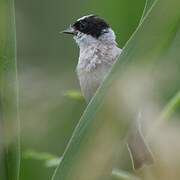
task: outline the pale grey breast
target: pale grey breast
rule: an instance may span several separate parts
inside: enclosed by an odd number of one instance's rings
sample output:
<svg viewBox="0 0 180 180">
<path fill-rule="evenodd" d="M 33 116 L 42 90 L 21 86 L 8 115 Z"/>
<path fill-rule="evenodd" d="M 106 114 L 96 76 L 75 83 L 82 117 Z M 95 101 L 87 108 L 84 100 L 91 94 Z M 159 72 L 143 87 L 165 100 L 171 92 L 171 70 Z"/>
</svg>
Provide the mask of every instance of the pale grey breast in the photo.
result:
<svg viewBox="0 0 180 180">
<path fill-rule="evenodd" d="M 80 82 L 81 90 L 87 102 L 91 99 L 97 90 L 98 88 L 104 80 L 111 68 L 114 63 L 115 63 L 121 52 L 121 49 L 114 45 L 110 46 L 105 46 L 101 45 L 97 47 L 91 47 L 87 48 L 83 51 L 80 52 L 79 63 L 78 61 L 77 70 L 78 77 Z"/>
</svg>

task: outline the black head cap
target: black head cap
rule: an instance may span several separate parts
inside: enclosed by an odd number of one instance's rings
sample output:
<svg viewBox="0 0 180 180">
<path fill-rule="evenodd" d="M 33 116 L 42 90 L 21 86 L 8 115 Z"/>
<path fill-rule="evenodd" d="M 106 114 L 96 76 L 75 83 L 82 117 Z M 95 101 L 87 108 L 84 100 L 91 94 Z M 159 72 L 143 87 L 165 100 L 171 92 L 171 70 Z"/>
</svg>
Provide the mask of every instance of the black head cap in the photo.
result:
<svg viewBox="0 0 180 180">
<path fill-rule="evenodd" d="M 86 16 L 82 18 L 81 18 L 75 22 L 72 26 L 72 27 L 81 32 L 92 36 L 96 38 L 99 38 L 100 35 L 108 31 L 105 31 L 110 27 L 106 22 L 105 20 L 95 15 L 88 15 L 90 16 Z"/>
</svg>

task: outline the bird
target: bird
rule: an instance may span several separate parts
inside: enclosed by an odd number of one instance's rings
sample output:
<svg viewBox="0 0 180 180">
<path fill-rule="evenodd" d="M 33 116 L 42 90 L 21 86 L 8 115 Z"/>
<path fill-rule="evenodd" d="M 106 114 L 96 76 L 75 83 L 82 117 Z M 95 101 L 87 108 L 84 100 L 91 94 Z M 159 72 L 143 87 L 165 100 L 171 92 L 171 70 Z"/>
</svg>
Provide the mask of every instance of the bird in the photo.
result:
<svg viewBox="0 0 180 180">
<path fill-rule="evenodd" d="M 118 47 L 116 40 L 116 36 L 110 25 L 102 18 L 96 15 L 92 14 L 90 15 L 84 16 L 78 19 L 64 31 L 61 32 L 73 35 L 73 38 L 77 44 L 79 48 L 79 58 L 78 63 L 76 69 L 77 75 L 79 80 L 82 93 L 87 103 L 91 100 L 95 93 L 109 73 L 112 67 L 115 63 L 120 55 L 122 51 L 122 49 Z M 132 160 L 133 166 L 135 170 L 139 169 L 145 165 L 153 163 L 153 157 L 140 132 L 140 130 L 134 127 L 136 129 L 129 133 L 128 143 L 128 149 L 130 153 L 130 156 Z"/>
</svg>

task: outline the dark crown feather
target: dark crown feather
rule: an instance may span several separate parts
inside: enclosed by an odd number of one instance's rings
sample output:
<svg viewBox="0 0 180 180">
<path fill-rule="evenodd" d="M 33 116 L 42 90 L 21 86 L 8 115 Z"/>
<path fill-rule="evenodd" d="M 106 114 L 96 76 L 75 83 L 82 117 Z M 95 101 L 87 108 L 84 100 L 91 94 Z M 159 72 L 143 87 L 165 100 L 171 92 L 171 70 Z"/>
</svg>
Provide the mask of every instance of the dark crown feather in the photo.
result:
<svg viewBox="0 0 180 180">
<path fill-rule="evenodd" d="M 108 23 L 103 19 L 95 15 L 91 15 L 89 16 L 85 16 L 87 17 L 77 20 L 73 25 L 73 27 L 77 30 L 88 35 L 90 35 L 96 38 L 99 38 L 100 36 L 101 35 L 107 31 L 104 31 L 110 27 Z"/>
</svg>

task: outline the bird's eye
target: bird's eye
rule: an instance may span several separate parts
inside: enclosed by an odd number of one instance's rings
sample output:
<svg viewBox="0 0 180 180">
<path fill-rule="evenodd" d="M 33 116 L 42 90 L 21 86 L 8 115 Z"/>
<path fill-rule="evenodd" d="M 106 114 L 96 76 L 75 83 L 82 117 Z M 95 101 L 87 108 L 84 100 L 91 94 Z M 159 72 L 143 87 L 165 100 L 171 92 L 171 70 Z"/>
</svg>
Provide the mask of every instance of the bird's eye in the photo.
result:
<svg viewBox="0 0 180 180">
<path fill-rule="evenodd" d="M 84 21 L 80 21 L 80 24 L 79 25 L 81 30 L 83 30 L 87 27 L 87 23 Z"/>
</svg>

